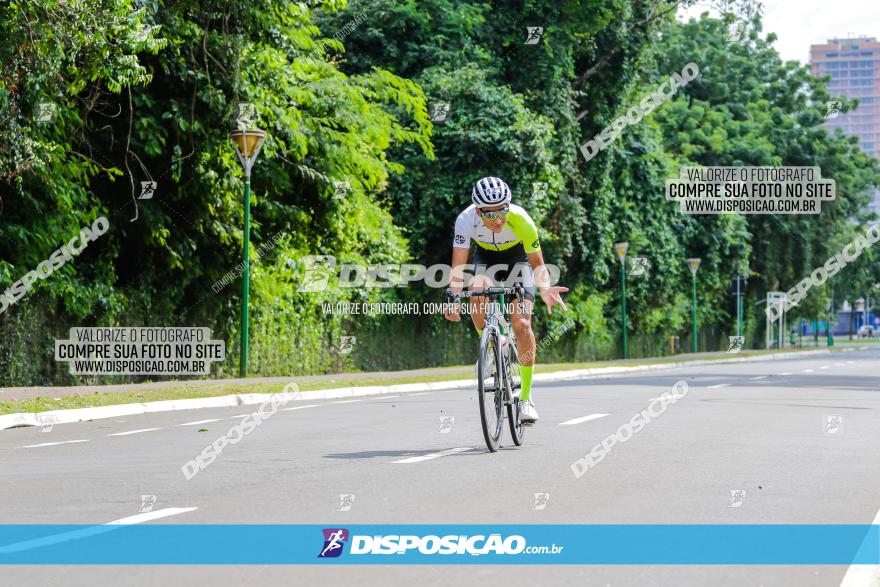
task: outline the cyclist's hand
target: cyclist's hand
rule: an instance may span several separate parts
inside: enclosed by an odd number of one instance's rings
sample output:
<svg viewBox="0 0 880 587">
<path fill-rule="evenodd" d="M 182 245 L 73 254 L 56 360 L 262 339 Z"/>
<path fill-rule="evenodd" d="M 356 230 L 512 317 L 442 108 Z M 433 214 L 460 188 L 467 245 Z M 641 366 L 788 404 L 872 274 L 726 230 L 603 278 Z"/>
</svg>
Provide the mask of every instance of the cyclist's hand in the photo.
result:
<svg viewBox="0 0 880 587">
<path fill-rule="evenodd" d="M 447 320 L 456 322 L 460 321 L 460 313 L 461 305 L 459 302 L 451 303 L 451 302 L 446 304 L 446 308 L 444 314 Z"/>
<path fill-rule="evenodd" d="M 554 286 L 540 289 L 540 295 L 547 307 L 550 314 L 552 314 L 552 307 L 557 304 L 560 304 L 563 310 L 568 311 L 561 297 L 560 293 L 569 291 L 569 288 L 565 287 Z"/>
</svg>

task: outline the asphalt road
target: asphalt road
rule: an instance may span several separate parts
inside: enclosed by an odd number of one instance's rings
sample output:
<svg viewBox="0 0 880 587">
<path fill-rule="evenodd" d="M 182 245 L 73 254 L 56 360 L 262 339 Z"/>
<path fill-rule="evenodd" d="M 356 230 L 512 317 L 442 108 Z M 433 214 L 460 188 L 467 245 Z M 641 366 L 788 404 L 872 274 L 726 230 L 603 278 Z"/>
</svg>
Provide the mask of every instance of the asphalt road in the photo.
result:
<svg viewBox="0 0 880 587">
<path fill-rule="evenodd" d="M 489 454 L 482 439 L 475 393 L 461 390 L 412 393 L 345 400 L 292 402 L 222 454 L 189 481 L 180 468 L 255 406 L 157 413 L 40 428 L 12 429 L 0 433 L 0 523 L 100 524 L 139 513 L 143 495 L 156 495 L 154 508 L 198 508 L 148 523 L 361 524 L 635 524 L 875 524 L 880 506 L 879 348 L 745 363 L 689 367 L 538 385 L 534 396 L 541 418 L 520 449 L 507 444 L 499 453 Z M 447 585 L 451 582 L 486 585 L 555 584 L 571 581 L 586 585 L 840 586 L 848 566 L 359 566 L 333 567 L 310 566 L 0 567 L 0 583 L 30 585 L 279 584 L 396 584 Z M 680 379 L 688 381 L 689 393 L 629 441 L 615 446 L 604 460 L 578 480 L 569 466 Z M 343 494 L 355 495 L 348 509 L 339 499 Z M 830 428 L 828 417 L 840 417 L 838 428 Z M 550 494 L 536 506 L 536 494 Z"/>
</svg>

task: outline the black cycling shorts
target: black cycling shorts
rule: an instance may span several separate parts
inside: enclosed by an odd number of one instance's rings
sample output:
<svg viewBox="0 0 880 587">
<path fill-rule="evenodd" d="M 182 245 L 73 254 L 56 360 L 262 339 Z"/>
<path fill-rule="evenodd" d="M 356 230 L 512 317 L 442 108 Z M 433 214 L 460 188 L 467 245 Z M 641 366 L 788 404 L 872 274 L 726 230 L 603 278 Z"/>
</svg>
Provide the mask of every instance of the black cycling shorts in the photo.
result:
<svg viewBox="0 0 880 587">
<path fill-rule="evenodd" d="M 499 251 L 488 250 L 478 245 L 472 263 L 475 267 L 474 275 L 488 275 L 493 281 L 493 285 L 500 286 L 502 282 L 505 287 L 511 287 L 516 282 L 520 282 L 524 286 L 526 298 L 534 302 L 536 298 L 536 293 L 534 276 L 522 243 L 520 243 L 510 248 Z"/>
</svg>

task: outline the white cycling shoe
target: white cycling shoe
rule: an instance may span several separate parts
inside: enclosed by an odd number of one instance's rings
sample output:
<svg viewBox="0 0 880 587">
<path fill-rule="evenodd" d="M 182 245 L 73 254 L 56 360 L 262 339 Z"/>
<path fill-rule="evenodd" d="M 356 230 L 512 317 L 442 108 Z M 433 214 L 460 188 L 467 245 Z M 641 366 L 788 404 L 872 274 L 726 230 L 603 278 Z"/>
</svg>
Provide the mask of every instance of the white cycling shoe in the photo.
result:
<svg viewBox="0 0 880 587">
<path fill-rule="evenodd" d="M 538 415 L 536 410 L 532 401 L 520 401 L 520 423 L 525 426 L 532 426 L 539 420 Z"/>
</svg>

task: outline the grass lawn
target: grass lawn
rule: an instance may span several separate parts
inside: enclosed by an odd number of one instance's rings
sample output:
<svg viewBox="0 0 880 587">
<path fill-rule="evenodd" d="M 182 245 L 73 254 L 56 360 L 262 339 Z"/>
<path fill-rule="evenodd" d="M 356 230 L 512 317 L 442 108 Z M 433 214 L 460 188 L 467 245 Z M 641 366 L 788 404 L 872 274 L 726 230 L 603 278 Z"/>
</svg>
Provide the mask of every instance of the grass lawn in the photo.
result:
<svg viewBox="0 0 880 587">
<path fill-rule="evenodd" d="M 286 386 L 284 382 L 272 383 L 197 385 L 181 381 L 180 385 L 170 385 L 164 388 L 139 391 L 107 392 L 96 392 L 56 398 L 45 397 L 23 400 L 0 401 L 0 415 L 13 413 L 45 411 L 180 399 L 192 399 L 236 394 L 267 393 L 278 393 Z M 366 373 L 356 379 L 324 379 L 299 382 L 300 391 L 307 391 L 345 387 L 388 385 L 447 381 L 473 378 L 473 365 L 459 367 L 465 372 L 437 373 L 423 376 L 373 377 Z M 592 368 L 646 365 L 671 362 L 680 363 L 702 360 L 721 360 L 763 355 L 780 351 L 746 351 L 736 354 L 708 357 L 681 355 L 623 361 L 539 364 L 536 373 L 543 373 Z M 811 349 L 787 349 L 782 352 L 792 352 Z M 833 347 L 831 351 L 838 351 L 842 349 Z"/>
</svg>

